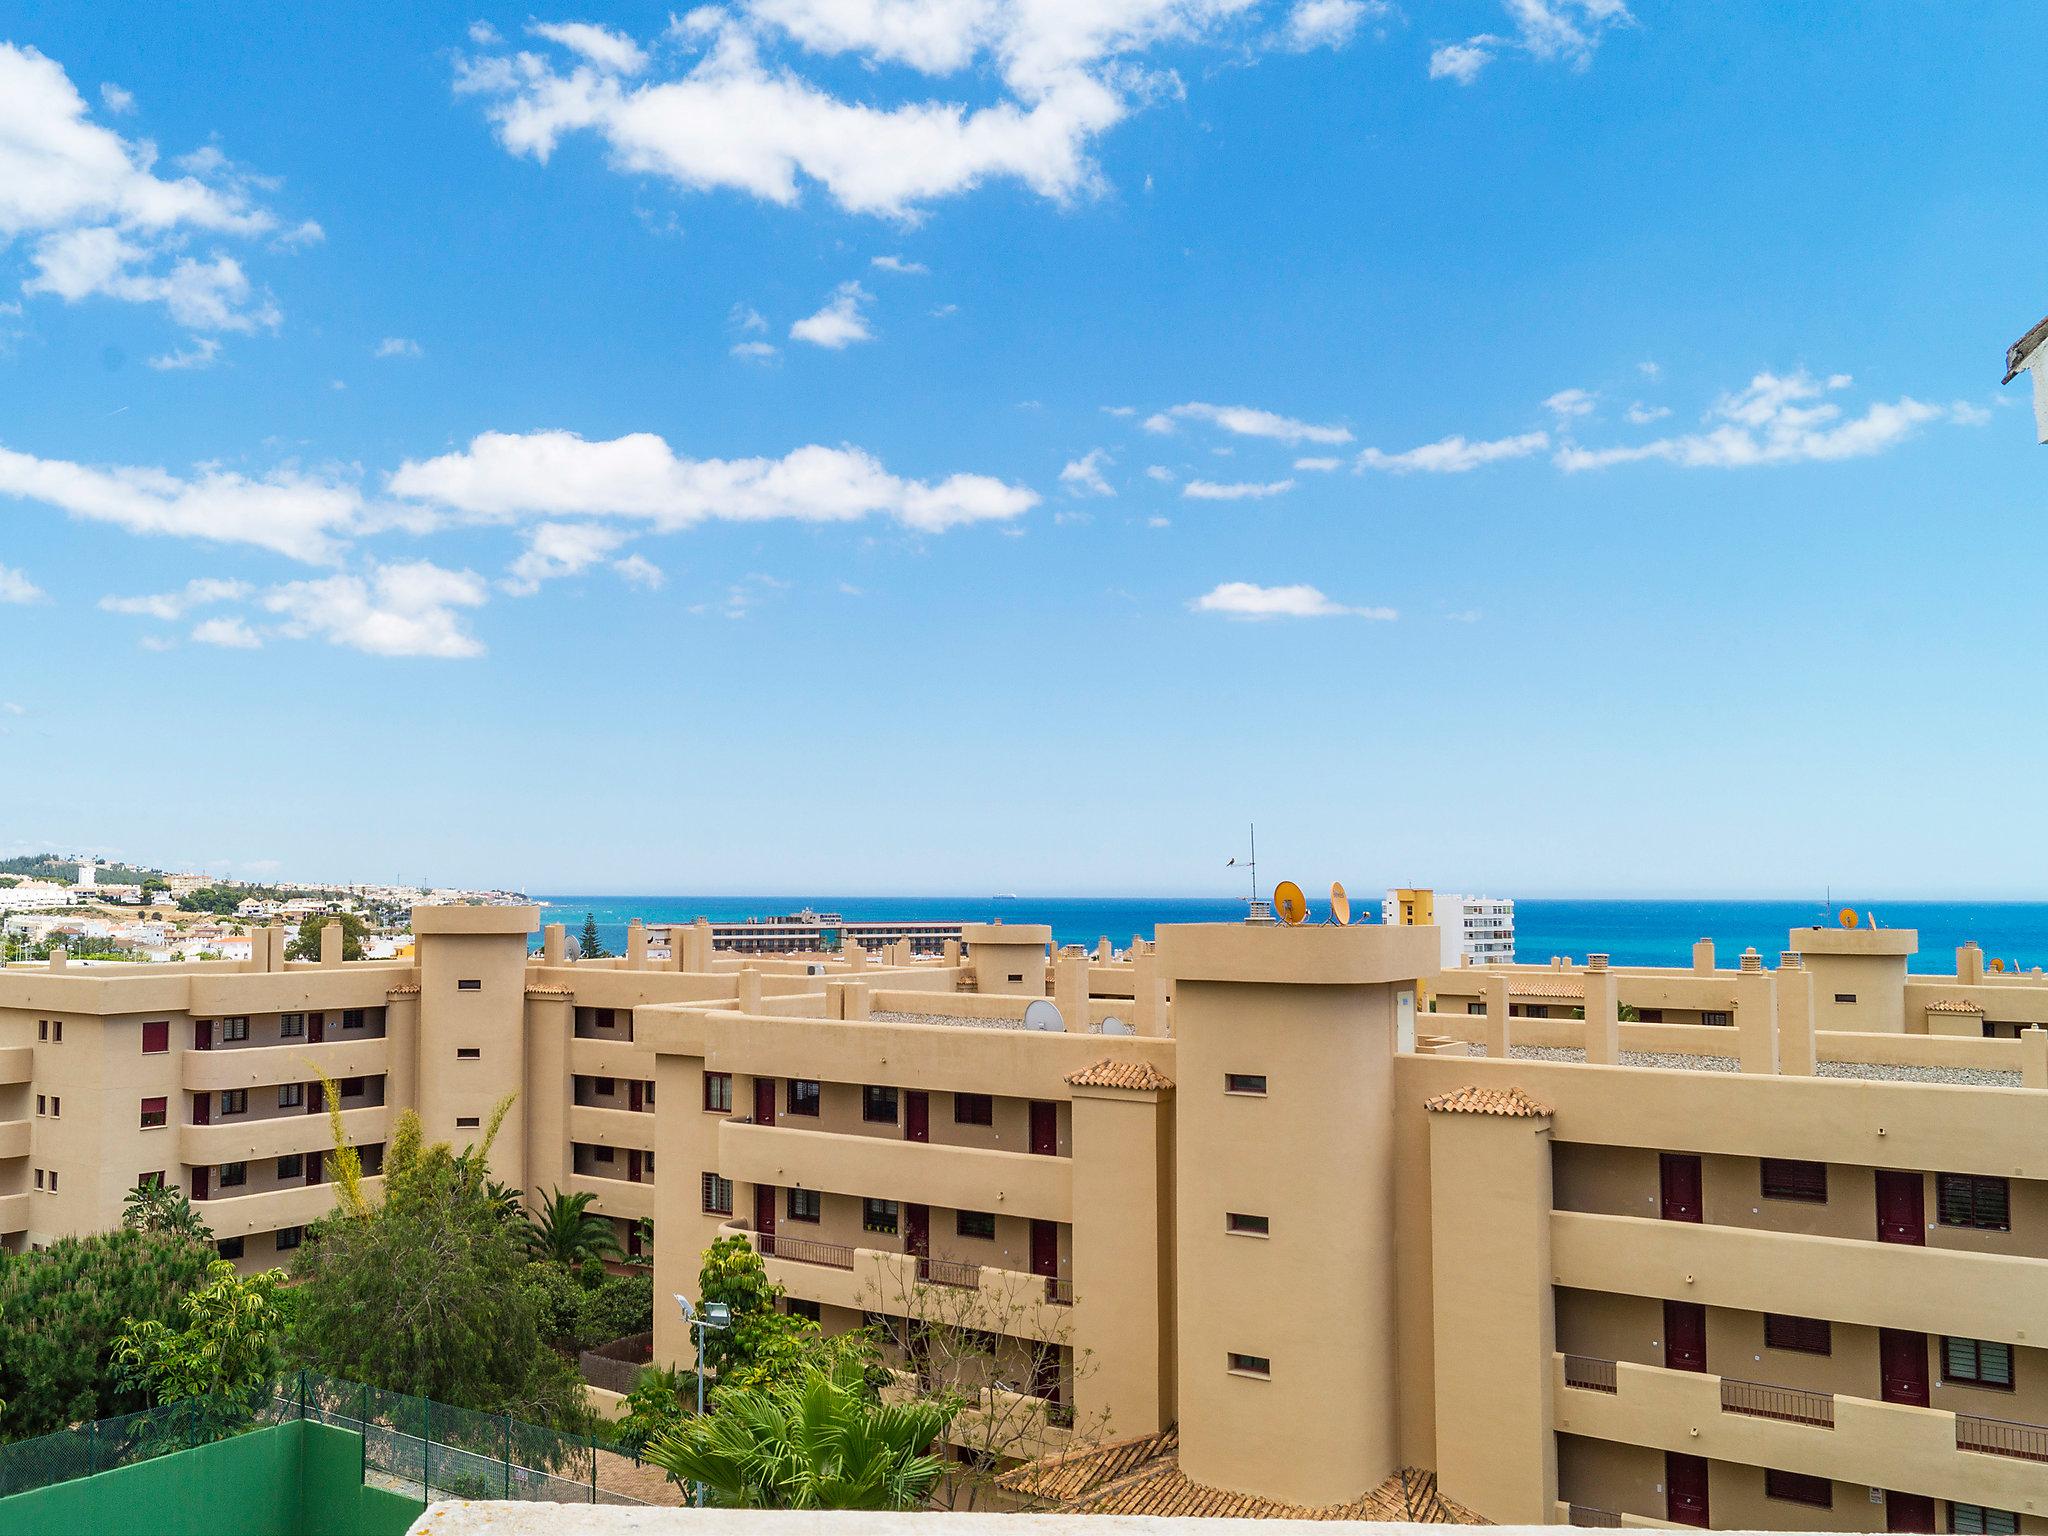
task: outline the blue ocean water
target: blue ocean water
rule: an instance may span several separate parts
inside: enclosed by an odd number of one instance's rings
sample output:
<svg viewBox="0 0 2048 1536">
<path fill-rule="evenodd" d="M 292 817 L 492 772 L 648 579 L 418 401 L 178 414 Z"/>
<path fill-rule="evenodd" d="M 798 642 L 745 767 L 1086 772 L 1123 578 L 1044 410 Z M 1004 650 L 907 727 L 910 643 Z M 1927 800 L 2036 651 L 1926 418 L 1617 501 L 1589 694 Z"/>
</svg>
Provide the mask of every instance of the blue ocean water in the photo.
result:
<svg viewBox="0 0 2048 1536">
<path fill-rule="evenodd" d="M 722 922 L 789 913 L 808 907 L 858 920 L 926 919 L 1050 924 L 1057 943 L 1092 945 L 1104 935 L 1120 948 L 1134 936 L 1151 937 L 1158 924 L 1240 920 L 1245 909 L 1242 899 L 1157 897 L 906 898 L 811 894 L 804 896 L 698 897 L 687 896 L 545 895 L 545 918 L 579 930 L 586 914 L 593 916 L 607 948 L 622 951 L 629 919 L 666 923 L 703 917 Z M 1833 914 L 1814 902 L 1517 899 L 1517 958 L 1525 963 L 1604 950 L 1617 965 L 1688 965 L 1694 940 L 1711 937 L 1723 966 L 1752 945 L 1774 966 L 1792 928 L 1833 922 Z M 1973 938 L 1991 955 L 2029 967 L 2048 963 L 2048 903 L 1897 902 L 1858 906 L 1885 927 L 1917 928 L 1921 945 L 1909 968 L 1929 972 L 1952 971 L 1954 948 Z M 1355 913 L 1378 920 L 1378 898 L 1354 898 Z M 1328 915 L 1318 902 L 1311 919 Z"/>
</svg>

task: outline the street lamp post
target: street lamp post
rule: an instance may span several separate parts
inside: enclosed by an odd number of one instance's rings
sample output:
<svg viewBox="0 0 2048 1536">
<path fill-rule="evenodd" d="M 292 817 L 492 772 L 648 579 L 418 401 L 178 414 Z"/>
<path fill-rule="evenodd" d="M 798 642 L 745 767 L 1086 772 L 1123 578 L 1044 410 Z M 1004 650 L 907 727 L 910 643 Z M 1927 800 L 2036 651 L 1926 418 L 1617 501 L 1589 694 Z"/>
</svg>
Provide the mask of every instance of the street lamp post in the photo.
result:
<svg viewBox="0 0 2048 1536">
<path fill-rule="evenodd" d="M 705 1412 L 705 1330 L 723 1331 L 731 1325 L 730 1307 L 724 1302 L 708 1302 L 701 1318 L 688 1298 L 676 1293 L 674 1298 L 686 1323 L 695 1333 L 697 1356 L 696 1372 L 697 1382 L 697 1415 L 701 1419 Z M 700 1480 L 695 1486 L 695 1505 L 700 1508 L 705 1505 L 706 1487 Z"/>
</svg>

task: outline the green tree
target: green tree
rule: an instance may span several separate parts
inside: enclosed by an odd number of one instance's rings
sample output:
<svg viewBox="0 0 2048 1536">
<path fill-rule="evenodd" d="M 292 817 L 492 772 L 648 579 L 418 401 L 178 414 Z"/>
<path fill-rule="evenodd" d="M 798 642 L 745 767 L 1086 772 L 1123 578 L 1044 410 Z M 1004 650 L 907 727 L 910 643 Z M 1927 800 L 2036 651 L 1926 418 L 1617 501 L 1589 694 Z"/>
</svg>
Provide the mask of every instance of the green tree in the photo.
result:
<svg viewBox="0 0 2048 1536">
<path fill-rule="evenodd" d="M 501 1412 L 575 1431 L 587 1421 L 580 1377 L 548 1344 L 542 1307 L 531 1285 L 520 1225 L 507 1221 L 488 1195 L 484 1156 L 458 1158 L 446 1143 L 424 1145 L 416 1114 L 402 1113 L 386 1153 L 382 1202 L 346 1201 L 314 1230 L 293 1263 L 295 1340 L 308 1361 L 327 1373 L 486 1412 Z M 501 1101 L 481 1141 L 484 1155 L 512 1101 Z"/>
<path fill-rule="evenodd" d="M 959 1410 L 956 1402 L 881 1402 L 856 1364 L 844 1361 L 836 1371 L 812 1366 L 796 1379 L 762 1390 L 724 1390 L 717 1414 L 682 1421 L 648 1446 L 645 1457 L 681 1484 L 702 1483 L 712 1503 L 735 1508 L 905 1510 L 922 1507 L 945 1465 L 931 1448 Z"/>
<path fill-rule="evenodd" d="M 566 1194 L 556 1188 L 537 1211 L 527 1216 L 525 1238 L 529 1253 L 536 1259 L 574 1268 L 588 1259 L 602 1260 L 620 1257 L 622 1250 L 610 1220 L 588 1209 L 595 1196 L 586 1192 Z"/>
<path fill-rule="evenodd" d="M 363 941 L 369 930 L 362 917 L 351 912 L 336 915 L 309 914 L 301 920 L 295 936 L 288 944 L 286 954 L 287 960 L 317 961 L 321 954 L 321 930 L 329 922 L 339 922 L 343 930 L 343 959 L 348 962 L 363 958 Z"/>
<path fill-rule="evenodd" d="M 181 1298 L 182 1326 L 175 1328 L 157 1317 L 130 1322 L 112 1351 L 115 1373 L 121 1383 L 160 1404 L 203 1398 L 210 1426 L 225 1430 L 245 1422 L 267 1399 L 282 1368 L 286 1317 L 280 1292 L 285 1276 L 281 1269 L 240 1278 L 231 1262 L 216 1259 L 208 1268 L 207 1283 Z"/>
<path fill-rule="evenodd" d="M 8 1405 L 0 1417 L 0 1440 L 45 1434 L 75 1422 L 128 1412 L 146 1406 L 144 1395 L 116 1379 L 111 1362 L 118 1338 L 133 1323 L 154 1318 L 169 1322 L 179 1319 L 181 1297 L 204 1281 L 215 1255 L 211 1247 L 178 1234 L 123 1229 L 82 1238 L 60 1238 L 39 1254 L 0 1255 L 0 1397 Z"/>
<path fill-rule="evenodd" d="M 731 1310 L 729 1327 L 703 1330 L 706 1371 L 717 1378 L 716 1401 L 732 1390 L 765 1390 L 798 1379 L 815 1366 L 834 1373 L 845 1365 L 877 1384 L 885 1378 L 878 1365 L 874 1338 L 864 1330 L 827 1337 L 815 1322 L 778 1310 L 783 1288 L 768 1281 L 762 1259 L 746 1238 L 734 1236 L 717 1239 L 705 1252 L 700 1268 L 698 1306 L 723 1303 Z"/>
<path fill-rule="evenodd" d="M 685 1418 L 695 1414 L 695 1372 L 651 1367 L 643 1371 L 634 1390 L 625 1396 L 625 1413 L 613 1423 L 610 1432 L 613 1443 L 636 1456 L 643 1454 L 647 1446 L 677 1428 Z"/>
<path fill-rule="evenodd" d="M 588 959 L 609 958 L 611 954 L 603 945 L 599 937 L 593 914 L 588 912 L 578 943 L 580 957 Z"/>
<path fill-rule="evenodd" d="M 169 1183 L 157 1182 L 135 1186 L 124 1198 L 122 1224 L 126 1229 L 148 1233 L 168 1233 L 206 1242 L 214 1240 L 212 1230 L 199 1215 L 183 1190 Z"/>
</svg>

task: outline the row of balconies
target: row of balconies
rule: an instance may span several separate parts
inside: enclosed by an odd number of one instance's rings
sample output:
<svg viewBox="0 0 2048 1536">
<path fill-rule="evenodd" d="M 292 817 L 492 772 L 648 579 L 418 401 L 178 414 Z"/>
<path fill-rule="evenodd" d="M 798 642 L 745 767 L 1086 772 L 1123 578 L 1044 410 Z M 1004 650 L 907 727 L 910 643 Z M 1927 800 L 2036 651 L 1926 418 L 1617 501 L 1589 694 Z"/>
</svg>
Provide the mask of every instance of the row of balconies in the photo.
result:
<svg viewBox="0 0 2048 1536">
<path fill-rule="evenodd" d="M 953 1146 L 725 1120 L 718 1127 L 717 1169 L 735 1182 L 802 1188 L 855 1197 L 886 1194 L 936 1206 L 994 1211 L 1009 1216 L 1070 1223 L 1073 1216 L 1072 1163 L 1069 1157 Z"/>
<path fill-rule="evenodd" d="M 274 1189 L 254 1194 L 219 1196 L 194 1203 L 194 1208 L 218 1238 L 244 1237 L 281 1228 L 303 1226 L 328 1215 L 335 1208 L 335 1185 L 325 1181 L 312 1184 Z M 383 1188 L 381 1174 L 364 1178 L 364 1189 L 373 1196 Z"/>
</svg>

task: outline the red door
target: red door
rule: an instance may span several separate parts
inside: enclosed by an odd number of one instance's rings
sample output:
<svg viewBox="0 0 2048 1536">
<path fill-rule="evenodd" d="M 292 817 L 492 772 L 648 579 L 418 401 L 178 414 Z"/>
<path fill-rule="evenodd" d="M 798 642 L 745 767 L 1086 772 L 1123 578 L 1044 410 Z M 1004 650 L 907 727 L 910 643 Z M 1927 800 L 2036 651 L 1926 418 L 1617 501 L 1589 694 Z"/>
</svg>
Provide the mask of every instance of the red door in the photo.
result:
<svg viewBox="0 0 2048 1536">
<path fill-rule="evenodd" d="M 212 1096 L 206 1092 L 193 1095 L 192 1104 L 192 1124 L 202 1126 L 210 1124 Z"/>
<path fill-rule="evenodd" d="M 1058 1148 L 1058 1111 L 1056 1103 L 1033 1100 L 1030 1104 L 1030 1152 L 1040 1155 L 1056 1155 Z"/>
<path fill-rule="evenodd" d="M 212 1020 L 194 1020 L 194 1050 L 210 1050 L 212 1045 Z"/>
<path fill-rule="evenodd" d="M 306 1106 L 308 1114 L 316 1114 L 324 1112 L 324 1084 L 316 1080 L 307 1086 L 306 1099 Z"/>
<path fill-rule="evenodd" d="M 1707 1369 L 1706 1311 L 1703 1304 L 1668 1300 L 1663 1303 L 1665 1336 L 1664 1364 L 1669 1369 L 1703 1372 Z"/>
<path fill-rule="evenodd" d="M 1035 1275 L 1051 1278 L 1058 1275 L 1058 1228 L 1055 1222 L 1034 1219 L 1031 1225 L 1030 1242 L 1031 1272 Z"/>
<path fill-rule="evenodd" d="M 757 1185 L 755 1195 L 755 1226 L 760 1239 L 760 1251 L 765 1255 L 773 1256 L 777 1208 L 778 1190 L 774 1186 Z"/>
<path fill-rule="evenodd" d="M 905 1252 L 923 1261 L 929 1258 L 929 1207 L 922 1204 L 908 1204 L 903 1208 Z M 921 1262 L 920 1271 L 922 1276 L 925 1267 Z"/>
<path fill-rule="evenodd" d="M 204 1201 L 209 1198 L 211 1169 L 204 1167 L 195 1167 L 192 1172 L 192 1191 L 191 1198 L 196 1201 Z"/>
<path fill-rule="evenodd" d="M 314 1012 L 309 1016 L 307 1040 L 311 1043 L 320 1043 L 324 1041 L 324 1012 Z"/>
<path fill-rule="evenodd" d="M 641 1161 L 642 1155 L 639 1149 L 628 1149 L 628 1176 L 630 1181 L 637 1183 L 641 1181 L 642 1166 Z"/>
<path fill-rule="evenodd" d="M 929 1094 L 923 1091 L 908 1091 L 905 1097 L 905 1139 L 914 1142 L 929 1142 Z"/>
<path fill-rule="evenodd" d="M 1660 1155 L 1661 1213 L 1663 1219 L 1699 1223 L 1703 1218 L 1701 1161 L 1697 1155 L 1665 1153 Z"/>
<path fill-rule="evenodd" d="M 1884 1242 L 1917 1245 L 1925 1245 L 1924 1176 L 1917 1171 L 1878 1170 L 1876 1177 L 1878 1239 Z"/>
<path fill-rule="evenodd" d="M 1705 1459 L 1695 1455 L 1666 1452 L 1667 1520 L 1672 1523 L 1704 1528 L 1709 1525 L 1708 1490 L 1708 1466 Z"/>
<path fill-rule="evenodd" d="M 1924 1407 L 1929 1406 L 1929 1374 L 1927 1337 L 1922 1333 L 1888 1329 L 1880 1329 L 1881 1396 L 1884 1402 Z"/>
<path fill-rule="evenodd" d="M 643 1108 L 643 1083 L 638 1080 L 633 1080 L 628 1084 L 629 1110 L 633 1112 L 640 1112 Z"/>
<path fill-rule="evenodd" d="M 1885 1494 L 1887 1532 L 1919 1532 L 1930 1533 L 1935 1531 L 1934 1502 L 1932 1497 L 1887 1490 Z"/>
<path fill-rule="evenodd" d="M 304 1181 L 306 1185 L 311 1186 L 323 1182 L 324 1160 L 324 1153 L 318 1150 L 306 1153 L 305 1164 Z"/>
<path fill-rule="evenodd" d="M 757 1078 L 754 1087 L 754 1121 L 759 1125 L 772 1126 L 775 1122 L 776 1084 L 773 1078 Z"/>
</svg>

